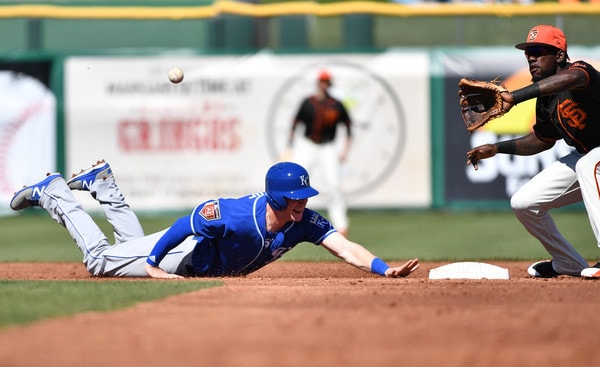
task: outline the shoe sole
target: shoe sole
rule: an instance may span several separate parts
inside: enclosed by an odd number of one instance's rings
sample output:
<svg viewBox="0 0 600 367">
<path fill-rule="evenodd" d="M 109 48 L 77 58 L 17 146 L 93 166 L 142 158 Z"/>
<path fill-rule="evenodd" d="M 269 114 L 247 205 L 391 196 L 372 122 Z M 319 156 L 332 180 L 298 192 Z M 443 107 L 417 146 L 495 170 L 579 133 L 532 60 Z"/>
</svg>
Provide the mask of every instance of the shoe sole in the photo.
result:
<svg viewBox="0 0 600 367">
<path fill-rule="evenodd" d="M 586 268 L 581 271 L 581 276 L 587 278 L 600 278 L 600 268 Z"/>
</svg>

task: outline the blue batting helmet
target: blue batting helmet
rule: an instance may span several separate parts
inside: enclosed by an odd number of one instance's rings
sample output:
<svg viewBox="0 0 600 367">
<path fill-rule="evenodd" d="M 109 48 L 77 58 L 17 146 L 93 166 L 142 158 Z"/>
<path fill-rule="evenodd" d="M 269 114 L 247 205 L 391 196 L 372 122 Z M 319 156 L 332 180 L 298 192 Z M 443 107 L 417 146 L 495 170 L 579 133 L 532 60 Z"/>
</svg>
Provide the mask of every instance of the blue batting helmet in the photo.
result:
<svg viewBox="0 0 600 367">
<path fill-rule="evenodd" d="M 273 209 L 278 210 L 284 210 L 287 206 L 286 198 L 294 200 L 299 200 L 308 198 L 313 196 L 318 195 L 318 191 L 310 186 L 309 175 L 305 168 L 295 163 L 289 162 L 281 162 L 272 166 L 267 172 L 265 182 L 265 188 L 267 200 Z"/>
</svg>

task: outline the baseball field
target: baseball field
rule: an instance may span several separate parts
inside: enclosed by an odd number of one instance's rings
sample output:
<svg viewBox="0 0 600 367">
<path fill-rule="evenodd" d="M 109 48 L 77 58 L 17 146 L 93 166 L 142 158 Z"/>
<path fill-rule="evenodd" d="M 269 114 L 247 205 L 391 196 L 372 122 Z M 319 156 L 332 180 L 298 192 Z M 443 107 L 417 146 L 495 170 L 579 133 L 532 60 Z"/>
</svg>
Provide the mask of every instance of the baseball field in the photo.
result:
<svg viewBox="0 0 600 367">
<path fill-rule="evenodd" d="M 597 315 L 600 293 L 600 282 L 567 276 L 544 280 L 529 278 L 525 270 L 532 261 L 547 258 L 545 250 L 528 235 L 510 212 L 376 211 L 352 211 L 350 237 L 393 265 L 413 256 L 421 259 L 423 265 L 408 278 L 388 279 L 359 271 L 341 262 L 317 247 L 304 243 L 276 262 L 244 278 L 190 279 L 181 281 L 93 278 L 84 269 L 76 246 L 59 225 L 37 211 L 0 219 L 0 232 L 3 236 L 0 248 L 0 366 L 187 366 L 373 366 L 388 363 L 417 366 L 534 366 L 595 366 L 600 356 L 594 335 L 600 324 Z M 429 280 L 429 269 L 457 261 L 480 261 L 508 268 L 510 280 Z M 578 210 L 565 210 L 554 213 L 559 227 L 591 264 L 600 258 L 585 212 Z M 141 222 L 148 233 L 168 226 L 176 216 L 144 216 Z M 111 230 L 98 218 L 99 225 L 109 234 Z"/>
</svg>

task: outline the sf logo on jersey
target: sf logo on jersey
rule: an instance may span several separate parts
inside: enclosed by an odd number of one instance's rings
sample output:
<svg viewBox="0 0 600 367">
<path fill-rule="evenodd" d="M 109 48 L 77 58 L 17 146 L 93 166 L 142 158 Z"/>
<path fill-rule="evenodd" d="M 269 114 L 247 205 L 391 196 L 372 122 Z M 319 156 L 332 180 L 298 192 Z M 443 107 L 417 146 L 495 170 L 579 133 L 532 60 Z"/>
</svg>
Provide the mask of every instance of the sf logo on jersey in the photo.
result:
<svg viewBox="0 0 600 367">
<path fill-rule="evenodd" d="M 587 115 L 585 111 L 575 102 L 570 99 L 566 99 L 566 100 L 559 104 L 558 108 L 560 116 L 565 119 L 569 125 L 582 131 L 586 126 L 585 120 L 587 119 Z"/>
</svg>

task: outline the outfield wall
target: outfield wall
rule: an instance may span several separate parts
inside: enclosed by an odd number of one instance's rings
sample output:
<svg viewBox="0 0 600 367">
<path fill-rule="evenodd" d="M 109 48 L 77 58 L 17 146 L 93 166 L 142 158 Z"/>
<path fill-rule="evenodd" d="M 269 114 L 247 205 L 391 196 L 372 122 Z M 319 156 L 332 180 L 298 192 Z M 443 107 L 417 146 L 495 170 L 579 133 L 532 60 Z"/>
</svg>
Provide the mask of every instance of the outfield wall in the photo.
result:
<svg viewBox="0 0 600 367">
<path fill-rule="evenodd" d="M 441 3 L 430 0 L 408 5 L 390 2 L 344 1 L 339 2 L 307 1 L 261 4 L 265 1 L 207 1 L 139 1 L 131 0 L 109 1 L 48 1 L 42 4 L 21 3 L 0 5 L 0 50 L 35 50 L 55 52 L 81 52 L 130 48 L 187 48 L 215 52 L 252 52 L 267 48 L 282 51 L 381 51 L 390 47 L 489 46 L 509 46 L 519 39 L 536 23 L 554 24 L 563 28 L 573 45 L 595 46 L 600 28 L 600 4 L 596 2 L 568 3 L 548 2 L 523 5 L 506 3 L 486 4 L 476 0 Z"/>
<path fill-rule="evenodd" d="M 4 104 L 0 108 L 0 199 L 4 212 L 15 188 L 38 179 L 41 171 L 73 172 L 102 157 L 111 161 L 133 206 L 144 211 L 180 210 L 213 196 L 235 196 L 261 189 L 265 169 L 284 155 L 288 125 L 302 95 L 312 92 L 314 75 L 322 68 L 329 68 L 336 78 L 334 92 L 344 101 L 355 121 L 355 144 L 344 172 L 344 188 L 351 208 L 507 208 L 510 195 L 524 182 L 566 149 L 563 145 L 536 157 L 500 156 L 482 163 L 477 173 L 465 165 L 465 151 L 477 144 L 526 133 L 531 125 L 533 101 L 521 105 L 505 117 L 472 135 L 466 134 L 458 113 L 456 86 L 461 75 L 488 80 L 500 76 L 513 88 L 528 82 L 523 55 L 511 46 L 530 28 L 524 22 L 556 22 L 568 31 L 571 58 L 600 59 L 597 47 L 584 46 L 596 33 L 598 8 L 594 5 L 566 6 L 559 15 L 556 6 L 441 6 L 409 7 L 397 4 L 343 3 L 339 4 L 295 3 L 286 7 L 223 3 L 188 8 L 175 2 L 171 7 L 134 8 L 126 6 L 102 8 L 50 6 L 0 6 L 0 36 L 15 35 L 0 51 L 0 79 Z M 283 20 L 284 27 L 264 27 L 262 42 L 247 41 L 258 28 L 255 17 Z M 473 47 L 494 32 L 481 32 L 479 25 L 493 17 L 496 30 L 498 46 Z M 186 72 L 185 82 L 174 87 L 165 78 L 170 66 L 181 66 Z M 334 46 L 335 53 L 311 42 L 313 38 Z M 255 48 L 267 39 L 277 39 L 273 48 Z M 450 39 L 457 41 L 453 47 L 439 46 Z M 318 173 L 313 173 L 313 184 L 319 187 Z M 450 20 L 455 26 L 442 33 Z M 202 31 L 202 21 L 213 24 Z M 324 197 L 312 202 L 322 207 Z M 384 23 L 386 32 L 376 30 Z M 411 42 L 427 46 L 414 48 Z M 338 39 L 330 44 L 327 37 Z"/>
<path fill-rule="evenodd" d="M 66 59 L 64 93 L 67 170 L 71 170 L 101 157 L 109 160 L 126 190 L 132 206 L 144 210 L 159 208 L 174 209 L 193 205 L 216 196 L 237 196 L 263 189 L 266 169 L 286 153 L 291 124 L 302 99 L 315 91 L 317 74 L 324 68 L 335 78 L 332 93 L 345 103 L 354 122 L 354 144 L 343 172 L 343 188 L 352 207 L 369 207 L 428 206 L 430 202 L 430 166 L 421 158 L 429 156 L 429 61 L 427 53 L 411 51 L 363 55 L 359 54 L 279 55 L 267 52 L 244 56 L 128 57 L 70 57 Z M 187 73 L 182 84 L 173 85 L 166 79 L 166 71 L 175 64 Z M 320 173 L 312 169 L 312 185 L 320 187 Z M 317 206 L 322 204 L 323 195 L 311 201 Z"/>
<path fill-rule="evenodd" d="M 441 208 L 506 207 L 509 197 L 524 182 L 568 149 L 560 143 L 551 151 L 532 157 L 500 156 L 481 162 L 478 172 L 465 165 L 465 153 L 470 147 L 528 133 L 533 121 L 533 100 L 519 105 L 508 114 L 473 134 L 466 133 L 458 111 L 457 82 L 463 76 L 484 79 L 502 78 L 510 89 L 528 84 L 528 74 L 522 54 L 512 47 L 468 49 L 396 49 L 381 53 L 317 54 L 280 55 L 267 51 L 241 56 L 214 56 L 182 54 L 66 56 L 49 65 L 47 60 L 28 60 L 3 64 L 4 100 L 0 122 L 2 147 L 0 154 L 2 201 L 5 208 L 15 188 L 39 178 L 40 172 L 74 172 L 101 158 L 110 161 L 132 206 L 144 211 L 176 210 L 190 208 L 199 201 L 217 196 L 236 196 L 262 189 L 264 172 L 273 163 L 285 156 L 288 131 L 300 99 L 314 90 L 314 79 L 320 70 L 327 69 L 335 76 L 333 92 L 346 104 L 354 121 L 354 145 L 344 171 L 344 188 L 351 208 Z M 571 47 L 571 57 L 600 61 L 600 48 Z M 180 66 L 187 72 L 183 83 L 174 86 L 166 79 L 167 70 L 173 66 Z M 319 172 L 313 172 L 313 185 L 320 187 Z M 316 207 L 324 206 L 323 197 L 312 200 Z"/>
</svg>

